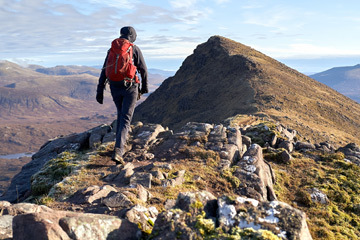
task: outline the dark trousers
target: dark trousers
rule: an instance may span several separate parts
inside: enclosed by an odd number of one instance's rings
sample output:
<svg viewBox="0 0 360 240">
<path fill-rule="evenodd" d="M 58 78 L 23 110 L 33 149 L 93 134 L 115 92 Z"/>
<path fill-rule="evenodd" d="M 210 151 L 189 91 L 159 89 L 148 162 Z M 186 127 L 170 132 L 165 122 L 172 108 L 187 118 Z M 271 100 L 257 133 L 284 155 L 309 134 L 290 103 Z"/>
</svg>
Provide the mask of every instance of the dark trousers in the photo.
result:
<svg viewBox="0 0 360 240">
<path fill-rule="evenodd" d="M 110 86 L 111 92 L 112 97 L 117 109 L 117 124 L 116 137 L 115 148 L 119 148 L 122 157 L 125 151 L 124 147 L 126 143 L 129 130 L 137 99 L 138 95 L 138 85 L 136 84 L 130 87 L 126 87 L 123 82 L 110 82 Z"/>
</svg>

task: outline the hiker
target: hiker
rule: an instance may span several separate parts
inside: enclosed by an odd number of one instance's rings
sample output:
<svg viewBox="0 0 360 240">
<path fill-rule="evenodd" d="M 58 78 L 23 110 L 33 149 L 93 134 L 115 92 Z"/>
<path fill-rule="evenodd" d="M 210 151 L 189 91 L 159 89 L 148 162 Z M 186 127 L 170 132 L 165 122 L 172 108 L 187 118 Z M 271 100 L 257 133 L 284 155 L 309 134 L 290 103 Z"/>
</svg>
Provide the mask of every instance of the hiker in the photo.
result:
<svg viewBox="0 0 360 240">
<path fill-rule="evenodd" d="M 109 49 L 102 69 L 97 88 L 96 101 L 103 105 L 103 94 L 107 80 L 109 83 L 112 97 L 117 109 L 117 121 L 116 138 L 114 151 L 111 159 L 117 164 L 124 164 L 123 158 L 125 146 L 131 121 L 137 100 L 139 99 L 141 94 L 148 93 L 147 68 L 141 51 L 138 46 L 134 45 L 137 35 L 135 29 L 129 26 L 127 26 L 120 29 L 120 37 L 116 39 L 112 42 L 112 47 Z M 124 67 L 128 63 L 130 71 L 128 70 L 125 77 L 119 77 L 112 74 L 119 72 L 123 74 L 122 70 L 116 68 L 123 63 Z M 114 44 L 118 46 L 124 46 L 128 49 L 120 54 L 124 54 L 119 57 L 119 53 L 114 59 Z M 130 61 L 122 63 L 121 57 L 126 55 L 127 52 L 130 58 Z M 137 76 L 136 71 L 140 72 L 141 78 L 141 86 Z M 129 75 L 129 71 L 133 72 Z M 132 57 L 130 55 L 132 51 Z"/>
</svg>

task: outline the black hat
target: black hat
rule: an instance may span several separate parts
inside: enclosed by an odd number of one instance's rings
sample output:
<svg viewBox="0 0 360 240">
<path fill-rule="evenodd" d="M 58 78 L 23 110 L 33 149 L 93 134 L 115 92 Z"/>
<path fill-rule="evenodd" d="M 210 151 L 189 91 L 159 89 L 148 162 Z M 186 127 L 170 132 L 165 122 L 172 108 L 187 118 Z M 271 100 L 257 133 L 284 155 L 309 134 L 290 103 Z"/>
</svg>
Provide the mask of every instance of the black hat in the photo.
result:
<svg viewBox="0 0 360 240">
<path fill-rule="evenodd" d="M 130 26 L 125 26 L 120 29 L 120 34 L 122 38 L 125 38 L 132 42 L 135 42 L 137 36 L 136 32 L 134 28 Z"/>
</svg>

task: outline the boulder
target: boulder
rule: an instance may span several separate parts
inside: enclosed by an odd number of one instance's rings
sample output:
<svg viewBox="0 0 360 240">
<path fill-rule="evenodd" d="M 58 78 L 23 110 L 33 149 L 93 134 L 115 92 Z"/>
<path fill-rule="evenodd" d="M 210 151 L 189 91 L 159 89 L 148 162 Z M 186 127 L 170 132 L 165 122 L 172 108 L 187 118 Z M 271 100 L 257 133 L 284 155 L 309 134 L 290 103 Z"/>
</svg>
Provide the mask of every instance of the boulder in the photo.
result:
<svg viewBox="0 0 360 240">
<path fill-rule="evenodd" d="M 275 193 L 273 189 L 273 185 L 275 181 L 275 176 L 269 163 L 265 162 L 263 158 L 262 149 L 259 145 L 253 144 L 243 157 L 236 165 L 239 166 L 234 174 L 240 181 L 242 183 L 237 191 L 241 195 L 251 197 L 260 200 L 267 200 L 271 201 L 276 199 Z"/>
<path fill-rule="evenodd" d="M 191 141 L 196 141 L 202 140 L 209 135 L 210 131 L 215 127 L 213 125 L 206 123 L 189 122 L 184 126 L 182 127 L 180 131 L 175 134 L 176 137 L 179 138 L 183 138 L 188 139 Z"/>
<path fill-rule="evenodd" d="M 152 229 L 151 239 L 157 240 L 174 239 L 179 239 L 183 240 L 192 239 L 201 239 L 199 234 L 196 233 L 196 229 L 191 227 L 187 223 L 191 217 L 190 217 L 188 213 L 183 211 L 179 209 L 165 211 L 159 214 L 155 222 L 153 230 Z"/>
<path fill-rule="evenodd" d="M 208 142 L 206 142 L 205 147 L 205 148 L 220 152 L 227 141 L 227 128 L 221 124 L 219 125 L 215 125 L 211 132 L 209 133 L 208 138 Z"/>
<path fill-rule="evenodd" d="M 294 148 L 294 143 L 290 141 L 286 141 L 288 140 L 284 141 L 281 141 L 283 142 L 279 143 L 278 148 L 282 148 L 287 150 L 289 154 L 290 153 L 293 152 Z"/>
<path fill-rule="evenodd" d="M 229 160 L 232 163 L 238 160 L 240 155 L 238 146 L 234 144 L 224 144 L 223 148 L 220 152 L 220 157 L 223 159 Z"/>
<path fill-rule="evenodd" d="M 71 239 L 58 223 L 59 219 L 66 216 L 66 212 L 53 212 L 51 213 L 33 213 L 18 215 L 14 217 L 13 222 L 13 238 L 18 240 L 39 239 L 58 239 L 69 240 Z"/>
<path fill-rule="evenodd" d="M 139 199 L 144 202 L 146 202 L 150 199 L 152 198 L 152 194 L 145 188 L 141 185 L 139 183 L 136 187 L 137 191 L 137 195 L 138 199 Z"/>
<path fill-rule="evenodd" d="M 281 136 L 282 135 L 286 137 L 288 141 L 293 141 L 297 134 L 297 131 L 295 130 L 283 128 L 281 132 Z"/>
<path fill-rule="evenodd" d="M 227 130 L 227 136 L 228 142 L 229 144 L 233 144 L 237 146 L 239 152 L 242 152 L 242 145 L 243 145 L 241 132 L 240 131 L 238 127 L 232 128 L 233 127 L 228 127 Z"/>
<path fill-rule="evenodd" d="M 89 214 L 69 212 L 59 211 L 55 211 L 51 213 L 35 213 L 19 215 L 13 218 L 13 238 L 21 240 L 36 239 L 107 239 L 140 239 L 141 234 L 136 224 L 131 223 L 127 220 L 111 216 L 99 214 Z"/>
<path fill-rule="evenodd" d="M 112 193 L 103 199 L 102 203 L 111 208 L 130 208 L 133 204 L 133 203 L 124 193 L 118 192 L 116 193 Z"/>
<path fill-rule="evenodd" d="M 112 142 L 115 141 L 116 137 L 116 133 L 112 131 L 107 133 L 106 133 L 103 138 L 102 141 L 102 143 Z"/>
<path fill-rule="evenodd" d="M 173 174 L 176 176 L 175 178 L 162 180 L 161 186 L 162 185 L 164 187 L 169 187 L 167 186 L 174 187 L 180 185 L 185 181 L 184 177 L 185 173 L 185 170 L 182 170 L 175 173 Z"/>
<path fill-rule="evenodd" d="M 179 193 L 174 208 L 177 208 L 182 210 L 186 212 L 197 210 L 197 212 L 204 210 L 206 214 L 206 216 L 211 217 L 215 217 L 216 215 L 216 211 L 217 207 L 216 202 L 216 197 L 212 194 L 210 192 L 204 191 L 201 191 L 197 192 L 189 192 Z"/>
<path fill-rule="evenodd" d="M 296 150 L 300 150 L 304 151 L 309 150 L 314 150 L 316 149 L 315 145 L 308 142 L 302 142 L 298 141 L 297 143 L 296 141 L 295 148 Z"/>
<path fill-rule="evenodd" d="M 116 240 L 140 239 L 141 233 L 138 228 L 136 224 L 132 223 L 125 219 L 120 219 L 116 217 L 105 215 L 92 215 L 88 214 L 86 215 L 82 215 L 70 217 L 67 217 L 60 219 L 59 223 L 62 228 L 67 234 L 71 239 L 83 239 Z"/>
<path fill-rule="evenodd" d="M 126 163 L 119 173 L 116 173 L 108 175 L 103 179 L 107 182 L 108 182 L 116 184 L 116 186 L 122 187 L 126 186 L 130 183 L 130 179 L 133 174 L 134 174 L 134 170 L 135 166 L 131 163 L 127 162 L 129 163 Z"/>
<path fill-rule="evenodd" d="M 141 230 L 145 232 L 151 232 L 152 229 L 157 217 L 159 213 L 157 209 L 155 207 L 151 207 L 147 208 L 140 205 L 136 205 L 131 208 L 131 209 L 127 211 L 125 215 L 125 219 L 129 220 L 132 223 L 136 224 L 137 226 L 141 226 Z"/>
<path fill-rule="evenodd" d="M 147 188 L 151 188 L 151 186 L 152 174 L 150 173 L 141 172 L 137 172 L 133 174 L 130 179 L 130 184 L 129 186 L 133 188 L 137 186 L 139 184 Z"/>
<path fill-rule="evenodd" d="M 241 197 L 237 197 L 235 201 L 231 201 L 226 197 L 220 197 L 218 200 L 218 220 L 220 228 L 225 232 L 229 231 L 232 227 L 237 226 L 241 229 L 252 228 L 255 230 L 267 230 L 281 238 L 288 239 L 312 240 L 306 221 L 306 214 L 285 203 L 276 201 L 258 201 L 254 199 Z"/>
<path fill-rule="evenodd" d="M 0 239 L 11 239 L 13 238 L 12 223 L 14 216 L 9 215 L 5 215 L 1 216 L 0 214 Z"/>
<path fill-rule="evenodd" d="M 337 151 L 344 153 L 344 154 L 348 160 L 349 160 L 355 164 L 359 166 L 360 166 L 360 147 L 355 143 L 350 143 L 343 147 L 340 147 Z"/>
<path fill-rule="evenodd" d="M 137 148 L 138 148 L 142 149 L 147 147 L 151 142 L 155 140 L 159 133 L 165 131 L 165 129 L 159 124 L 146 124 L 139 128 L 135 137 L 134 143 L 136 144 Z"/>
<path fill-rule="evenodd" d="M 306 223 L 306 217 L 304 213 L 296 209 L 285 203 L 274 201 L 259 201 L 254 199 L 237 196 L 232 196 L 232 198 L 225 196 L 215 199 L 211 194 L 203 192 L 203 198 L 199 192 L 183 193 L 178 195 L 177 203 L 174 208 L 160 213 L 157 218 L 150 239 L 225 239 L 224 235 L 232 239 L 241 239 L 244 235 L 251 239 L 291 239 L 312 240 L 311 236 Z M 204 206 L 208 206 L 210 202 L 214 203 L 212 210 L 212 214 L 204 213 Z"/>
<path fill-rule="evenodd" d="M 71 134 L 67 136 L 63 137 L 57 138 L 50 140 L 41 147 L 39 151 L 32 156 L 32 159 L 40 158 L 44 156 L 54 152 L 56 153 L 60 153 L 66 150 L 78 150 L 82 148 L 88 147 L 88 140 L 91 134 L 92 130 L 93 129 L 77 134 Z"/>
<path fill-rule="evenodd" d="M 107 125 L 108 124 L 104 124 L 90 130 L 89 143 L 89 147 L 93 149 L 97 147 L 101 144 L 104 137 L 107 133 L 111 131 L 111 126 Z"/>
<path fill-rule="evenodd" d="M 1 210 L 7 207 L 11 206 L 11 203 L 7 201 L 0 201 L 0 210 Z"/>
<path fill-rule="evenodd" d="M 277 143 L 278 139 L 276 135 L 273 135 L 269 144 L 270 144 L 271 147 L 275 147 Z"/>
<path fill-rule="evenodd" d="M 102 199 L 106 197 L 112 192 L 117 192 L 117 190 L 111 186 L 109 185 L 105 185 L 100 187 L 95 185 L 95 186 L 86 187 L 86 188 L 78 190 L 78 191 L 71 196 L 69 197 L 68 202 L 70 202 L 76 204 L 84 204 L 86 203 L 91 204 Z"/>
<path fill-rule="evenodd" d="M 242 135 L 242 142 L 245 146 L 246 144 L 247 149 L 250 148 L 250 147 L 252 143 L 251 138 L 248 136 Z"/>
<path fill-rule="evenodd" d="M 290 155 L 289 153 L 285 148 L 285 150 L 281 152 L 281 161 L 286 164 L 290 163 L 292 159 L 291 153 Z"/>
<path fill-rule="evenodd" d="M 323 192 L 316 188 L 310 188 L 312 189 L 308 189 L 308 191 L 310 194 L 310 195 L 312 202 L 317 203 L 324 204 L 324 205 L 329 203 L 330 202 L 326 194 L 323 193 Z"/>
<path fill-rule="evenodd" d="M 18 203 L 5 207 L 3 210 L 3 214 L 15 216 L 18 215 L 30 213 L 37 213 L 46 212 L 50 213 L 54 211 L 47 206 L 34 204 L 28 203 Z"/>
</svg>

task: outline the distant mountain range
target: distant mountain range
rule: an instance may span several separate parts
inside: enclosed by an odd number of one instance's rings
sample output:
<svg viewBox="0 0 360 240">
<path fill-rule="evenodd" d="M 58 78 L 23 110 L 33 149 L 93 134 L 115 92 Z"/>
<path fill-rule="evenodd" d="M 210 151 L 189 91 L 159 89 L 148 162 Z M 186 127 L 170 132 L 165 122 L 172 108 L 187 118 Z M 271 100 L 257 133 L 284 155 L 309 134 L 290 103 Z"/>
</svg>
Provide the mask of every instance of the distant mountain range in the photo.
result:
<svg viewBox="0 0 360 240">
<path fill-rule="evenodd" d="M 51 117 L 55 117 L 59 115 L 63 117 L 78 115 L 85 116 L 108 112 L 113 106 L 109 92 L 105 98 L 105 105 L 99 105 L 95 100 L 96 87 L 99 75 L 101 70 L 96 68 L 84 66 L 59 66 L 47 68 L 37 65 L 31 65 L 26 68 L 20 66 L 14 63 L 6 61 L 1 61 L 0 66 L 0 119 L 12 119 L 16 117 L 24 118 L 35 117 L 43 118 L 44 116 Z M 154 91 L 171 72 L 157 70 L 153 70 L 155 73 L 149 72 L 149 85 L 150 91 Z"/>
<path fill-rule="evenodd" d="M 171 128 L 176 129 L 191 121 L 213 122 L 218 123 L 237 114 L 243 114 L 266 115 L 283 123 L 294 129 L 298 129 L 311 140 L 327 140 L 339 143 L 343 141 L 358 141 L 360 137 L 360 105 L 329 87 L 245 45 L 220 36 L 214 36 L 196 48 L 193 54 L 186 58 L 182 65 L 175 75 L 165 80 L 159 88 L 140 105 L 136 109 L 134 119 L 151 123 L 160 123 Z M 332 135 L 332 139 L 327 138 Z"/>
<path fill-rule="evenodd" d="M 0 61 L 0 134 L 0 143 L 0 155 L 4 154 L 24 152 L 37 150 L 42 144 L 50 138 L 56 137 L 60 134 L 68 134 L 74 132 L 83 131 L 96 125 L 100 120 L 97 116 L 107 116 L 101 121 L 112 121 L 115 117 L 111 115 L 116 112 L 108 87 L 105 93 L 104 105 L 98 104 L 95 99 L 96 88 L 101 69 L 84 66 L 59 66 L 48 68 L 37 65 L 31 65 L 27 67 L 23 67 L 8 61 Z M 153 92 L 170 73 L 159 71 L 155 71 L 155 73 L 149 72 L 149 90 Z M 145 95 L 142 100 L 146 99 Z"/>
<path fill-rule="evenodd" d="M 328 70 L 318 73 L 309 76 L 312 78 L 327 85 L 348 97 L 360 103 L 360 64 L 354 66 L 338 67 L 332 68 Z"/>
<path fill-rule="evenodd" d="M 10 119 L 14 120 L 15 118 L 36 119 L 55 117 L 60 116 L 63 118 L 76 116 L 84 116 L 93 115 L 100 112 L 104 113 L 109 110 L 110 105 L 108 102 L 104 107 L 97 104 L 95 100 L 95 91 L 97 83 L 97 77 L 88 73 L 89 70 L 86 66 L 82 72 L 79 67 L 75 72 L 73 66 L 65 67 L 58 67 L 47 69 L 33 66 L 25 68 L 13 63 L 5 61 L 0 63 L 0 119 Z"/>
</svg>

